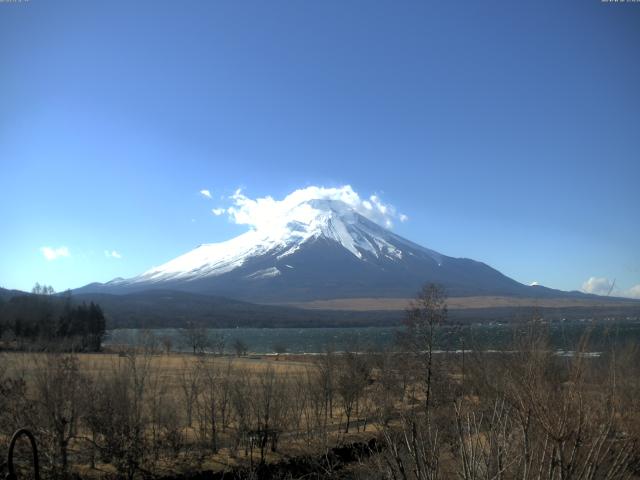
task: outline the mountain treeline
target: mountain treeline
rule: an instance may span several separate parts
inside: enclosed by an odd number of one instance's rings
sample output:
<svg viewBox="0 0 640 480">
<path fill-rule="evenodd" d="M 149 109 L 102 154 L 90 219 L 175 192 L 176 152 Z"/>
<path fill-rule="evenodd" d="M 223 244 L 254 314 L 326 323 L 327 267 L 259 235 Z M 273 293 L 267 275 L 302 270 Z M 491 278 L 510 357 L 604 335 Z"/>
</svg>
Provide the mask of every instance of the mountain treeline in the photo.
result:
<svg viewBox="0 0 640 480">
<path fill-rule="evenodd" d="M 100 306 L 94 302 L 75 304 L 70 293 L 66 293 L 60 296 L 56 295 L 52 287 L 36 284 L 31 294 L 16 295 L 8 299 L 0 299 L 0 347 L 12 349 L 52 349 L 74 351 L 99 351 L 105 334 L 106 326 L 105 317 Z"/>
</svg>

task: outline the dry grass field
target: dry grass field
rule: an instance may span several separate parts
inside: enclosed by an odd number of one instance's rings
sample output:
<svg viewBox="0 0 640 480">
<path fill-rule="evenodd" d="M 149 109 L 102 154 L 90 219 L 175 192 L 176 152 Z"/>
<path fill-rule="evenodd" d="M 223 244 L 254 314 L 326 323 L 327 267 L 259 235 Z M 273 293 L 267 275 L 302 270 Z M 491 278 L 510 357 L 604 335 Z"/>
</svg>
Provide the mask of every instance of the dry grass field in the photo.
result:
<svg viewBox="0 0 640 480">
<path fill-rule="evenodd" d="M 248 370 L 254 372 L 263 372 L 270 368 L 278 374 L 301 374 L 308 368 L 311 357 L 284 354 L 279 356 L 275 355 L 268 355 L 247 357 L 227 356 L 207 356 L 220 366 L 229 364 L 236 369 Z M 201 360 L 203 356 L 186 353 L 155 353 L 148 356 L 150 369 L 161 374 L 168 381 L 172 384 L 187 370 Z M 127 355 L 120 353 L 107 351 L 99 353 L 80 353 L 73 355 L 79 360 L 79 369 L 87 375 L 92 376 L 108 373 L 122 366 L 127 360 Z M 2 360 L 3 368 L 7 374 L 22 372 L 29 376 L 34 375 L 47 360 L 50 354 L 27 352 L 5 352 L 0 354 Z"/>
<path fill-rule="evenodd" d="M 594 307 L 600 307 L 604 304 L 609 307 L 632 306 L 637 306 L 638 302 L 633 300 L 617 299 L 593 299 L 565 298 L 553 299 L 486 296 L 472 296 L 468 297 L 448 297 L 448 305 L 450 309 L 476 309 L 510 307 L 557 308 Z M 285 305 L 306 309 L 329 310 L 376 311 L 403 311 L 410 306 L 412 299 L 406 298 L 349 298 L 347 299 L 335 299 L 288 303 Z"/>
<path fill-rule="evenodd" d="M 18 427 L 28 427 L 37 437 L 45 478 L 66 479 L 73 473 L 84 479 L 150 479 L 205 471 L 237 473 L 239 478 L 314 478 L 431 480 L 436 478 L 554 480 L 640 479 L 640 347 L 614 345 L 597 355 L 590 354 L 587 334 L 571 354 L 560 356 L 550 346 L 548 332 L 536 322 L 504 352 L 438 353 L 433 350 L 433 307 L 428 307 L 408 330 L 404 353 L 381 352 L 243 357 L 159 353 L 149 350 L 87 354 L 10 352 L 0 354 L 0 455 L 9 435 Z M 368 448 L 364 456 L 335 457 L 335 448 L 351 449 L 356 441 Z M 276 473 L 264 474 L 263 466 L 286 465 Z M 28 452 L 19 451 L 21 460 L 28 459 Z"/>
<path fill-rule="evenodd" d="M 328 445 L 370 438 L 373 432 L 366 419 L 356 417 L 349 411 L 351 431 L 345 433 L 345 406 L 336 398 L 328 398 L 325 390 L 316 392 L 315 405 L 311 405 L 310 394 L 319 381 L 317 361 L 311 357 L 288 355 L 274 355 L 242 357 L 130 351 L 126 353 L 117 352 L 66 354 L 15 352 L 0 353 L 0 380 L 17 379 L 24 384 L 24 391 L 0 391 L 0 399 L 15 394 L 12 401 L 22 403 L 6 409 L 4 418 L 0 418 L 0 455 L 13 429 L 26 426 L 35 432 L 46 459 L 59 456 L 59 438 L 68 437 L 65 454 L 70 469 L 87 478 L 126 478 L 149 469 L 158 475 L 201 470 L 228 470 L 241 465 L 278 461 L 282 456 L 283 446 L 287 456 L 308 454 Z M 144 446 L 138 458 L 119 464 L 109 455 L 123 455 L 132 441 Z M 272 438 L 262 439 L 263 431 L 272 431 L 277 435 L 278 448 L 272 448 Z M 60 424 L 61 416 L 67 416 L 63 423 L 74 422 L 72 430 Z M 128 438 L 132 429 L 140 431 L 138 437 Z M 101 413 L 104 418 L 83 420 L 82 416 L 97 417 Z M 123 418 L 118 418 L 118 409 L 127 413 Z M 131 405 L 138 405 L 139 411 L 130 411 Z M 101 459 L 101 452 L 114 450 Z M 352 409 L 355 395 L 347 408 Z M 56 460 L 51 460 L 54 473 Z"/>
</svg>

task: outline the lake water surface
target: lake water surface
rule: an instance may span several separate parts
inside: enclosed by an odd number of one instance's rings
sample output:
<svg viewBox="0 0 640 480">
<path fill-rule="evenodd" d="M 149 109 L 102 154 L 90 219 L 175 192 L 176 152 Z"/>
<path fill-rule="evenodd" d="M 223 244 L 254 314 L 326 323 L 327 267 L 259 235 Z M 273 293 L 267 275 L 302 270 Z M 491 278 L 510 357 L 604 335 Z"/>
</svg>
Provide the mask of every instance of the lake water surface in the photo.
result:
<svg viewBox="0 0 640 480">
<path fill-rule="evenodd" d="M 209 336 L 224 336 L 227 351 L 231 353 L 233 341 L 240 339 L 249 347 L 249 352 L 256 354 L 272 354 L 278 346 L 282 346 L 290 353 L 307 354 L 320 353 L 330 349 L 337 351 L 365 351 L 370 349 L 395 348 L 397 335 L 404 328 L 400 327 L 356 327 L 352 328 L 256 328 L 208 329 Z M 589 351 L 604 351 L 612 345 L 640 342 L 640 321 L 608 322 L 595 323 L 587 322 L 560 322 L 535 327 L 548 331 L 552 346 L 559 350 L 574 350 L 580 339 L 586 332 L 590 332 Z M 494 324 L 479 324 L 461 327 L 443 327 L 437 330 L 436 349 L 445 350 L 478 349 L 486 350 L 510 348 L 526 335 L 530 327 L 524 325 Z M 171 339 L 172 351 L 189 351 L 189 346 L 181 329 L 158 329 L 147 331 L 135 329 L 117 329 L 108 331 L 104 346 L 125 345 L 139 345 L 150 340 L 159 344 L 166 338 Z"/>
</svg>

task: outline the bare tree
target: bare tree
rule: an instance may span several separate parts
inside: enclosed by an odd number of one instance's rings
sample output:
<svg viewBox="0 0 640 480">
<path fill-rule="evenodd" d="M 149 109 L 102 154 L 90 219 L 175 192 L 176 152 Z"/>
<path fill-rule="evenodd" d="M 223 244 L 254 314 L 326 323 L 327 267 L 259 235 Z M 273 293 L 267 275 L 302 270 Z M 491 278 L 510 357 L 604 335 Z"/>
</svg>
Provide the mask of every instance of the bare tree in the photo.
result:
<svg viewBox="0 0 640 480">
<path fill-rule="evenodd" d="M 355 410 L 357 416 L 360 400 L 368 383 L 370 374 L 370 367 L 364 356 L 354 352 L 346 352 L 341 358 L 337 382 L 337 390 L 341 400 L 343 410 L 346 416 L 345 427 L 345 433 L 349 433 L 350 421 Z"/>
<path fill-rule="evenodd" d="M 424 385 L 424 402 L 426 415 L 429 416 L 432 398 L 432 387 L 434 371 L 433 353 L 437 330 L 446 320 L 447 314 L 446 296 L 442 287 L 435 284 L 427 284 L 420 292 L 407 311 L 404 323 L 406 328 L 400 335 L 401 344 L 407 348 L 420 365 L 422 378 Z"/>
<path fill-rule="evenodd" d="M 0 435 L 9 438 L 14 431 L 21 427 L 26 427 L 33 428 L 36 415 L 35 407 L 28 397 L 28 392 L 29 388 L 27 372 L 23 369 L 8 369 L 8 357 L 0 353 Z"/>
<path fill-rule="evenodd" d="M 336 380 L 336 366 L 337 362 L 335 354 L 332 347 L 328 347 L 323 354 L 318 356 L 316 359 L 316 365 L 318 369 L 319 378 L 319 382 L 321 386 L 324 399 L 324 405 L 325 425 L 327 422 L 327 418 L 333 418 L 333 408 Z"/>
<path fill-rule="evenodd" d="M 233 344 L 233 349 L 238 357 L 242 356 L 246 356 L 248 352 L 248 345 L 241 339 L 236 339 Z"/>
<path fill-rule="evenodd" d="M 168 355 L 171 353 L 173 345 L 173 339 L 171 335 L 162 335 L 160 338 L 160 342 L 162 345 L 164 352 Z"/>
<path fill-rule="evenodd" d="M 218 422 L 220 415 L 220 405 L 222 402 L 223 392 L 219 387 L 220 380 L 222 376 L 213 356 L 199 359 L 201 373 L 200 378 L 201 392 L 198 398 L 199 406 L 198 410 L 199 414 L 199 424 L 203 439 L 208 439 L 212 453 L 217 453 L 219 446 L 219 427 Z"/>
<path fill-rule="evenodd" d="M 328 405 L 327 397 L 326 378 L 321 372 L 317 363 L 306 368 L 305 374 L 301 379 L 303 383 L 302 388 L 306 393 L 307 405 L 303 411 L 303 415 L 307 440 L 307 444 L 310 445 L 315 436 L 320 437 L 323 447 L 327 447 L 328 435 L 328 415 L 327 411 Z"/>
<path fill-rule="evenodd" d="M 182 338 L 188 347 L 192 350 L 193 354 L 204 353 L 211 345 L 211 341 L 207 329 L 194 323 L 194 322 L 189 321 L 181 331 Z"/>
<path fill-rule="evenodd" d="M 247 434 L 251 429 L 252 420 L 251 415 L 250 400 L 252 395 L 251 374 L 247 369 L 238 369 L 231 380 L 230 391 L 230 400 L 233 412 L 236 427 L 235 432 L 235 440 L 232 451 L 235 453 L 243 442 L 247 448 Z M 248 449 L 245 449 L 246 454 Z"/>
<path fill-rule="evenodd" d="M 72 355 L 52 354 L 38 359 L 36 366 L 35 387 L 39 401 L 41 422 L 39 424 L 41 436 L 45 439 L 51 441 L 54 447 L 55 456 L 60 462 L 51 461 L 54 466 L 57 462 L 63 476 L 67 473 L 69 468 L 68 451 L 71 440 L 76 436 L 78 423 L 81 413 L 80 408 L 81 404 L 80 399 L 83 392 L 83 378 L 79 371 L 78 358 Z"/>
<path fill-rule="evenodd" d="M 216 332 L 210 335 L 210 340 L 209 342 L 213 350 L 216 354 L 220 356 L 224 355 L 226 344 L 226 338 L 224 334 Z"/>
<path fill-rule="evenodd" d="M 146 405 L 151 364 L 151 354 L 139 356 L 132 352 L 125 356 L 119 357 L 114 363 L 110 372 L 101 377 L 99 382 L 92 382 L 95 390 L 93 407 L 85 418 L 85 422 L 93 433 L 93 442 L 104 460 L 112 462 L 121 477 L 132 480 L 137 472 L 144 471 L 146 456 L 149 451 L 147 429 L 149 421 Z"/>
<path fill-rule="evenodd" d="M 421 480 L 435 480 L 440 478 L 442 437 L 440 429 L 433 420 L 433 391 L 435 370 L 434 365 L 434 351 L 437 329 L 446 321 L 447 315 L 446 297 L 442 288 L 434 284 L 428 284 L 423 287 L 407 311 L 404 322 L 405 330 L 399 334 L 400 345 L 405 349 L 412 359 L 418 373 L 415 381 L 422 385 L 423 408 L 421 412 L 409 407 L 399 412 L 400 419 L 399 428 L 383 427 L 383 437 L 388 448 L 384 456 L 391 475 L 402 479 L 414 478 Z"/>
<path fill-rule="evenodd" d="M 184 400 L 183 404 L 185 409 L 186 415 L 187 427 L 191 428 L 193 423 L 193 409 L 200 391 L 200 385 L 202 374 L 202 363 L 198 361 L 194 361 L 193 358 L 183 358 L 181 372 L 179 376 L 179 386 Z"/>
<path fill-rule="evenodd" d="M 255 423 L 253 431 L 256 436 L 259 443 L 260 451 L 260 462 L 264 462 L 265 454 L 265 450 L 269 441 L 271 441 L 271 447 L 272 451 L 276 451 L 278 437 L 285 422 L 288 404 L 286 393 L 286 384 L 287 380 L 284 374 L 277 375 L 270 365 L 267 369 L 257 374 L 255 385 L 251 402 Z"/>
</svg>

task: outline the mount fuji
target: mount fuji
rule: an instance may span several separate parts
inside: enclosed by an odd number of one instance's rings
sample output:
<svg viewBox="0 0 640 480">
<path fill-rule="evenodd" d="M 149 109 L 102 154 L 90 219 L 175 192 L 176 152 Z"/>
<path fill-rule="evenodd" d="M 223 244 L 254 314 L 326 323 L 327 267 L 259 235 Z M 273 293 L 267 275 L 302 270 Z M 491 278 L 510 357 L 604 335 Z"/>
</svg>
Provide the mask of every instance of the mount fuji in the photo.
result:
<svg viewBox="0 0 640 480">
<path fill-rule="evenodd" d="M 589 297 L 578 292 L 564 292 L 539 286 L 526 286 L 504 275 L 484 263 L 464 258 L 453 258 L 421 246 L 399 236 L 363 215 L 349 204 L 338 198 L 302 199 L 274 219 L 270 218 L 248 232 L 225 242 L 200 245 L 193 250 L 130 279 L 116 279 L 103 284 L 96 283 L 80 288 L 75 292 L 122 294 L 153 290 L 170 290 L 227 297 L 257 303 L 288 303 L 357 298 L 411 298 L 424 283 L 433 282 L 443 285 L 450 297 L 484 296 L 558 298 L 570 296 Z"/>
</svg>

